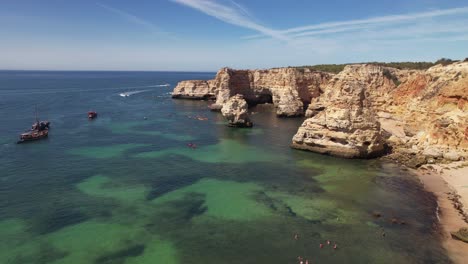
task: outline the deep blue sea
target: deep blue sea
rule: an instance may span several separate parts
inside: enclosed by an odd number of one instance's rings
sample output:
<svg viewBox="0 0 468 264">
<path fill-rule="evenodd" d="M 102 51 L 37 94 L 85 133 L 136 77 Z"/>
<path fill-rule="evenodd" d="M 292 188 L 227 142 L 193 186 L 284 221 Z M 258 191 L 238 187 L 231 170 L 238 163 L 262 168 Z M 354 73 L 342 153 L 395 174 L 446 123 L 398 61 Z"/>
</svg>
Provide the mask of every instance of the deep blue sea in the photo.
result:
<svg viewBox="0 0 468 264">
<path fill-rule="evenodd" d="M 313 263 L 450 263 L 441 244 L 437 223 L 435 198 L 425 191 L 415 177 L 399 167 L 376 160 L 344 160 L 288 148 L 292 138 L 303 119 L 277 118 L 271 105 L 261 105 L 252 109 L 253 129 L 229 128 L 220 113 L 209 112 L 207 101 L 173 100 L 169 94 L 179 81 L 190 79 L 212 79 L 216 73 L 159 72 L 65 72 L 43 71 L 0 71 L 0 263 L 143 263 L 204 263 L 299 263 L 298 256 Z M 40 141 L 16 145 L 19 134 L 30 127 L 34 120 L 36 108 L 39 119 L 51 121 L 49 137 Z M 98 119 L 88 121 L 86 113 L 91 110 L 98 111 Z M 187 147 L 191 142 L 196 148 Z"/>
</svg>

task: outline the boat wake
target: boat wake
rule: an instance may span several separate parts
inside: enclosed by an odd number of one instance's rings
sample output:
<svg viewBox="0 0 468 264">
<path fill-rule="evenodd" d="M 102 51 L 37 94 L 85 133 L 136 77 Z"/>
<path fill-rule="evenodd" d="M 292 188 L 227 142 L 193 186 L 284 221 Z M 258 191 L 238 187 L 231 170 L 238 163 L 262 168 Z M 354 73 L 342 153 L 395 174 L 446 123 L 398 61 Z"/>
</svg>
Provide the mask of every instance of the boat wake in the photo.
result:
<svg viewBox="0 0 468 264">
<path fill-rule="evenodd" d="M 168 87 L 171 85 L 167 83 L 165 84 L 156 85 L 148 86 L 149 87 Z"/>
<path fill-rule="evenodd" d="M 137 94 L 142 93 L 150 90 L 140 90 L 138 91 L 130 91 L 119 93 L 119 96 L 123 97 L 127 97 Z"/>
</svg>

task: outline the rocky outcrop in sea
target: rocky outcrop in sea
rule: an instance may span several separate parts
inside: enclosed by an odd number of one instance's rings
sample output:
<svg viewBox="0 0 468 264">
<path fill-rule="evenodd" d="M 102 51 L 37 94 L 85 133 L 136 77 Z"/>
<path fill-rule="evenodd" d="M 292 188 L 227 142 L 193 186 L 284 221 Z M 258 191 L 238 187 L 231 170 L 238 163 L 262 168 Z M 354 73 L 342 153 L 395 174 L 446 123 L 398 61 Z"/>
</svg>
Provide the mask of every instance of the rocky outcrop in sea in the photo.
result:
<svg viewBox="0 0 468 264">
<path fill-rule="evenodd" d="M 322 86 L 327 83 L 332 76 L 332 74 L 307 69 L 285 68 L 281 68 L 265 70 L 235 70 L 228 68 L 222 68 L 218 72 L 214 80 L 206 81 L 197 80 L 180 82 L 174 91 L 173 98 L 207 98 L 211 97 L 215 94 L 216 100 L 211 108 L 214 110 L 221 110 L 222 106 L 231 97 L 237 94 L 241 94 L 249 105 L 268 103 L 272 103 L 276 108 L 277 115 L 287 117 L 300 116 L 304 114 L 304 107 L 310 103 L 312 99 L 320 95 Z"/>
<path fill-rule="evenodd" d="M 234 127 L 252 127 L 253 125 L 250 119 L 248 111 L 248 105 L 242 95 L 238 94 L 234 96 L 229 98 L 223 105 L 221 112 L 224 117 L 229 121 L 229 126 Z"/>
<path fill-rule="evenodd" d="M 368 90 L 372 89 L 370 84 L 378 78 L 380 74 L 379 69 L 368 68 L 370 76 L 362 72 L 363 69 L 359 67 L 348 67 L 335 77 L 325 88 L 325 93 L 310 105 L 308 113 L 311 117 L 304 122 L 296 134 L 293 138 L 292 147 L 330 155 L 348 158 L 367 158 L 379 156 L 384 152 L 384 143 L 380 128 L 380 124 L 375 113 L 372 109 Z M 362 79 L 361 75 L 367 77 Z"/>
<path fill-rule="evenodd" d="M 172 93 L 172 98 L 185 99 L 203 100 L 204 99 L 212 99 L 216 98 L 216 87 L 214 86 L 212 81 L 196 80 L 192 80 L 186 81 L 179 82 Z"/>
</svg>

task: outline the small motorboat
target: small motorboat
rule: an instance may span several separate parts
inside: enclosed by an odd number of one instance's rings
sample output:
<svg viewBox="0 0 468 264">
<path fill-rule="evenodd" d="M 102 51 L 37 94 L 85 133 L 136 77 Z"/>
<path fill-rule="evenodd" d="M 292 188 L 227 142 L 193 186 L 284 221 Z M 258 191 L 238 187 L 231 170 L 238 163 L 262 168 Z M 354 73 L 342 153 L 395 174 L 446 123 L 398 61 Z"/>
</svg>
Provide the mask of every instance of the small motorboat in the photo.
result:
<svg viewBox="0 0 468 264">
<path fill-rule="evenodd" d="M 88 114 L 88 119 L 95 119 L 97 116 L 97 112 L 93 111 L 89 111 Z"/>
</svg>

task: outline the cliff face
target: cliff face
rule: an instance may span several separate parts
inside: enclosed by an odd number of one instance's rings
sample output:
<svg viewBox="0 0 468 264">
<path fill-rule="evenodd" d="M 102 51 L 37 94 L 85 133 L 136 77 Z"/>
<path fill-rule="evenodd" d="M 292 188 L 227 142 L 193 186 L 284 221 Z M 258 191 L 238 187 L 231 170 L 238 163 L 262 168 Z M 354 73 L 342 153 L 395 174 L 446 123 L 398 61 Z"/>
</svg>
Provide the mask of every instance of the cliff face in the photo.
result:
<svg viewBox="0 0 468 264">
<path fill-rule="evenodd" d="M 411 75 L 406 82 L 402 84 L 391 93 L 385 111 L 400 119 L 404 129 L 403 134 L 396 138 L 395 146 L 399 148 L 410 148 L 417 153 L 421 153 L 425 156 L 432 159 L 444 158 L 450 160 L 457 160 L 463 157 L 468 157 L 468 62 L 443 66 L 439 65 L 422 72 Z"/>
<path fill-rule="evenodd" d="M 315 97 L 319 96 L 321 87 L 328 82 L 332 75 L 327 73 L 289 68 L 284 68 L 265 70 L 235 70 L 227 68 L 222 68 L 217 74 L 214 80 L 208 81 L 188 81 L 182 82 L 178 85 L 173 94 L 173 97 L 180 98 L 192 97 L 191 94 L 201 95 L 208 91 L 210 92 L 205 95 L 212 94 L 212 90 L 205 87 L 213 87 L 216 94 L 216 101 L 212 108 L 220 110 L 230 97 L 240 93 L 250 105 L 262 103 L 273 103 L 277 109 L 277 115 L 282 116 L 299 116 L 304 114 L 304 105 L 309 103 Z M 187 89 L 182 87 L 195 87 L 192 89 Z"/>
<path fill-rule="evenodd" d="M 393 86 L 392 82 L 384 76 L 381 69 L 375 66 L 369 67 L 349 66 L 335 77 L 325 88 L 325 93 L 310 105 L 307 114 L 312 117 L 306 120 L 293 138 L 293 147 L 331 155 L 349 158 L 366 158 L 380 155 L 385 148 L 380 129 L 380 124 L 375 114 L 372 110 L 369 91 L 370 87 L 385 86 Z"/>
<path fill-rule="evenodd" d="M 455 160 L 468 159 L 468 62 L 459 62 L 446 66 L 438 65 L 424 71 L 398 69 L 367 64 L 346 66 L 343 71 L 336 75 L 315 71 L 287 68 L 264 70 L 233 70 L 225 67 L 219 71 L 213 81 L 187 81 L 179 83 L 172 96 L 176 98 L 192 98 L 196 99 L 217 98 L 213 108 L 219 110 L 232 97 L 237 94 L 242 95 L 249 105 L 264 103 L 274 103 L 278 116 L 299 116 L 303 114 L 304 105 L 309 105 L 305 114 L 308 118 L 298 130 L 292 141 L 292 147 L 349 158 L 366 158 L 381 155 L 387 150 L 392 154 L 388 157 L 417 166 L 426 162 L 435 162 L 439 160 Z"/>
<path fill-rule="evenodd" d="M 310 118 L 305 121 L 293 139 L 293 147 L 345 157 L 368 157 L 377 155 L 381 152 L 382 140 L 390 147 L 395 155 L 406 155 L 408 160 L 419 159 L 418 163 L 431 162 L 435 159 L 457 160 L 468 155 L 468 113 L 467 108 L 468 86 L 468 63 L 464 62 L 445 66 L 436 66 L 424 71 L 411 71 L 368 65 L 356 65 L 348 66 L 325 86 L 325 93 L 310 104 L 306 114 Z M 345 120 L 342 126 L 335 126 L 336 120 Z M 363 151 L 364 143 L 375 148 Z M 381 130 L 378 137 L 377 130 Z M 349 153 L 362 153 L 352 155 Z"/>
<path fill-rule="evenodd" d="M 190 99 L 200 100 L 205 99 L 214 99 L 216 96 L 216 88 L 213 84 L 213 81 L 194 80 L 192 81 L 183 81 L 178 83 L 173 92 L 172 95 L 173 98 Z"/>
</svg>

